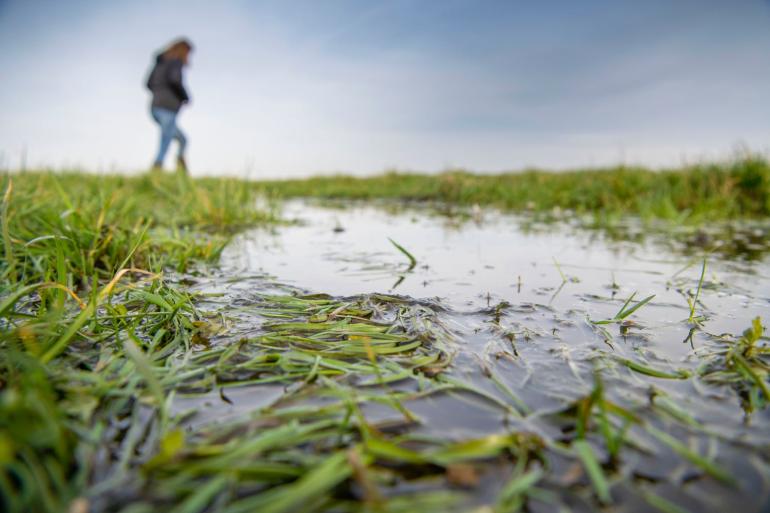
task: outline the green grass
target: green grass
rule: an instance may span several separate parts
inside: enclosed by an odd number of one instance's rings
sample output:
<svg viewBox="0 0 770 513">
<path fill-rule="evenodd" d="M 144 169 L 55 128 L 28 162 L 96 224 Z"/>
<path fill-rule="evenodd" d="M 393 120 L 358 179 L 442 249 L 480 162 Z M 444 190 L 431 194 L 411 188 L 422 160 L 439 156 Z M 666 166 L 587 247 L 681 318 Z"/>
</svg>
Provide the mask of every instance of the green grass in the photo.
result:
<svg viewBox="0 0 770 513">
<path fill-rule="evenodd" d="M 752 321 L 752 325 L 744 331 L 741 337 L 723 338 L 720 345 L 708 354 L 704 362 L 701 366 L 701 372 L 705 380 L 712 383 L 727 384 L 733 387 L 739 395 L 745 413 L 748 417 L 755 412 L 766 408 L 770 403 L 770 386 L 768 382 L 770 375 L 770 346 L 762 342 L 765 329 L 759 316 Z"/>
<path fill-rule="evenodd" d="M 5 195 L 2 206 L 2 223 L 4 256 L 0 270 L 0 283 L 55 282 L 70 288 L 83 285 L 96 275 L 100 279 L 110 277 L 120 269 L 130 267 L 156 271 L 168 265 L 183 271 L 190 261 L 215 260 L 232 233 L 242 227 L 272 220 L 272 214 L 257 210 L 254 205 L 255 192 L 234 180 L 191 180 L 183 176 L 148 176 L 130 177 L 85 175 L 81 173 L 26 173 L 4 178 Z"/>
<path fill-rule="evenodd" d="M 156 376 L 157 354 L 171 354 L 168 348 L 180 345 L 190 348 L 197 331 L 193 323 L 197 318 L 190 296 L 164 282 L 162 274 L 165 269 L 187 270 L 192 263 L 216 260 L 231 234 L 240 228 L 273 221 L 273 214 L 255 209 L 255 193 L 230 180 L 193 181 L 184 176 L 103 177 L 79 174 L 25 173 L 3 178 L 2 226 L 3 258 L 0 262 L 0 452 L 0 503 L 6 511 L 63 511 L 80 495 L 91 478 L 86 461 L 92 457 L 109 419 L 130 410 L 130 398 L 140 388 L 150 391 L 149 402 L 162 413 L 168 386 Z M 100 357 L 104 373 L 92 371 Z"/>
<path fill-rule="evenodd" d="M 0 266 L 0 509 L 8 512 L 113 511 L 136 513 L 164 510 L 176 513 L 330 511 L 359 512 L 468 511 L 458 473 L 471 482 L 478 471 L 501 486 L 483 511 L 522 511 L 531 501 L 556 506 L 562 493 L 598 508 L 620 500 L 632 484 L 627 478 L 637 457 L 665 451 L 714 482 L 733 483 L 721 456 L 689 442 L 689 436 L 712 434 L 674 401 L 649 387 L 649 401 L 633 401 L 604 384 L 602 373 L 652 380 L 702 381 L 736 391 L 747 414 L 768 408 L 768 353 L 764 328 L 758 318 L 740 337 L 725 336 L 714 342 L 696 372 L 654 367 L 638 357 L 596 356 L 593 389 L 574 391 L 578 398 L 555 410 L 541 411 L 518 395 L 503 367 L 481 358 L 471 377 L 452 368 L 462 342 L 445 324 L 442 309 L 405 298 L 377 295 L 346 297 L 251 293 L 248 304 L 211 306 L 213 298 L 195 294 L 171 277 L 190 277 L 203 264 L 215 264 L 230 237 L 243 228 L 276 222 L 274 213 L 256 208 L 259 191 L 288 196 L 318 182 L 317 196 L 348 188 L 374 195 L 539 209 L 556 207 L 649 215 L 631 206 L 630 194 L 669 183 L 666 198 L 685 180 L 694 197 L 670 218 L 704 219 L 717 215 L 716 207 L 743 190 L 744 198 L 730 209 L 734 215 L 767 216 L 767 167 L 763 161 L 746 161 L 661 175 L 627 169 L 582 175 L 529 174 L 487 178 L 461 174 L 427 177 L 390 175 L 366 180 L 331 179 L 256 185 L 228 179 L 193 180 L 179 175 L 111 176 L 29 173 L 3 177 L 3 202 L 0 208 L 3 256 Z M 449 397 L 490 409 L 506 419 L 493 433 L 458 434 L 452 422 L 420 432 L 423 420 L 413 409 L 421 400 Z M 191 427 L 188 421 L 205 412 L 212 399 L 230 404 L 237 390 L 261 393 L 259 386 L 280 387 L 281 396 L 237 419 Z M 501 190 L 493 184 L 528 183 L 538 184 L 529 200 L 543 204 L 517 206 L 519 190 Z M 621 323 L 653 298 L 633 303 L 633 294 L 606 325 Z M 618 180 L 628 200 L 612 199 L 593 180 Z M 501 303 L 490 311 L 492 333 L 506 333 L 501 321 L 511 304 Z M 677 505 L 648 491 L 642 497 L 658 509 L 676 511 Z M 242 332 L 232 328 L 240 314 L 254 323 Z M 198 406 L 181 412 L 175 405 L 181 397 Z M 416 262 L 409 251 L 392 241 L 413 268 Z M 372 411 L 388 411 L 383 420 L 373 420 Z M 419 192 L 420 188 L 444 191 L 433 195 Z M 391 187 L 369 190 L 380 181 Z"/>
<path fill-rule="evenodd" d="M 590 169 L 556 173 L 534 170 L 504 174 L 482 175 L 459 170 L 433 175 L 393 172 L 373 177 L 359 178 L 348 176 L 317 177 L 301 180 L 266 181 L 261 184 L 273 194 L 284 197 L 304 197 L 366 199 L 382 198 L 404 200 L 445 202 L 451 205 L 486 205 L 513 211 L 549 212 L 556 208 L 592 214 L 601 220 L 609 220 L 626 215 L 637 215 L 647 219 L 661 219 L 696 223 L 705 221 L 733 219 L 737 217 L 766 217 L 770 215 L 770 163 L 759 157 L 747 157 L 726 163 L 700 164 L 678 169 L 655 171 L 642 168 L 624 166 L 597 170 Z"/>
</svg>

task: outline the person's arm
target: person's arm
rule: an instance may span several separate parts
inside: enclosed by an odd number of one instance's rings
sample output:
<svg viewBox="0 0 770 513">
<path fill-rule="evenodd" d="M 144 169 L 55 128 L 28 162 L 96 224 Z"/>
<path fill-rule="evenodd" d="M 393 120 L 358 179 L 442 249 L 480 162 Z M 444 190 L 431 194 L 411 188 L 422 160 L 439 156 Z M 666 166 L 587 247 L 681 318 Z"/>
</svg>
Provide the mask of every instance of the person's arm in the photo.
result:
<svg viewBox="0 0 770 513">
<path fill-rule="evenodd" d="M 154 80 L 155 79 L 158 68 L 158 66 L 157 61 L 150 70 L 148 74 L 147 75 L 145 82 L 146 87 L 151 91 L 153 90 Z"/>
<path fill-rule="evenodd" d="M 182 61 L 173 62 L 173 65 L 169 66 L 168 75 L 167 79 L 170 87 L 182 103 L 189 102 L 189 96 L 183 84 L 182 77 Z"/>
</svg>

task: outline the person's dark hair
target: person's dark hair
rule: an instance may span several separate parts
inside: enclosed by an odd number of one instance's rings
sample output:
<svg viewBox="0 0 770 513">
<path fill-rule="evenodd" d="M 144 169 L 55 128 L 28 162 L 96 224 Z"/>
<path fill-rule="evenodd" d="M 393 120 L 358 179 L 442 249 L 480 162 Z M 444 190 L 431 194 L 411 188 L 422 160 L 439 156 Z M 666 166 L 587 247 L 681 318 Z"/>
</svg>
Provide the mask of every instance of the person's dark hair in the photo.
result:
<svg viewBox="0 0 770 513">
<path fill-rule="evenodd" d="M 179 59 L 186 65 L 189 53 L 193 48 L 192 42 L 185 38 L 179 38 L 168 45 L 165 50 L 162 51 L 162 55 L 164 59 Z"/>
</svg>

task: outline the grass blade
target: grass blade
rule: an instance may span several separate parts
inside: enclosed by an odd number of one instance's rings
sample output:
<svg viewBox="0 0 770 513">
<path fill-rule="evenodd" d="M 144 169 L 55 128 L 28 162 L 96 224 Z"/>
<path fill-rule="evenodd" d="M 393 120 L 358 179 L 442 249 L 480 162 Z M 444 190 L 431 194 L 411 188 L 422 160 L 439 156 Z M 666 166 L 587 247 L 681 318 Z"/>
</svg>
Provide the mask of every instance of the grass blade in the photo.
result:
<svg viewBox="0 0 770 513">
<path fill-rule="evenodd" d="M 700 455 L 669 434 L 651 426 L 647 426 L 647 431 L 660 441 L 667 445 L 678 454 L 703 470 L 711 476 L 727 484 L 734 485 L 735 481 L 726 471 L 716 464 Z"/>
<path fill-rule="evenodd" d="M 396 242 L 393 239 L 389 238 L 387 239 L 403 254 L 409 259 L 410 264 L 407 270 L 410 271 L 417 265 L 417 261 L 415 257 L 407 250 L 401 245 Z"/>
<path fill-rule="evenodd" d="M 608 482 L 601 467 L 594 454 L 588 442 L 581 439 L 573 442 L 572 445 L 580 460 L 581 460 L 593 486 L 597 496 L 602 503 L 607 504 L 612 501 Z"/>
</svg>

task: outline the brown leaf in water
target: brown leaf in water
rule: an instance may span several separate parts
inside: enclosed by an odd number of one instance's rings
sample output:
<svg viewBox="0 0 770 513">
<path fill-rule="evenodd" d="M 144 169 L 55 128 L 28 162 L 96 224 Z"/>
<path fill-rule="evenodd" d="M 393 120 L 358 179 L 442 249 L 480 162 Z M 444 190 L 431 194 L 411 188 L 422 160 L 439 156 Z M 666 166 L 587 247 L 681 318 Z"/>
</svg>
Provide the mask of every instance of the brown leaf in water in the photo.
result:
<svg viewBox="0 0 770 513">
<path fill-rule="evenodd" d="M 446 477 L 448 482 L 453 485 L 464 488 L 472 488 L 477 486 L 480 478 L 478 471 L 473 465 L 458 463 L 448 465 L 446 469 Z"/>
</svg>

